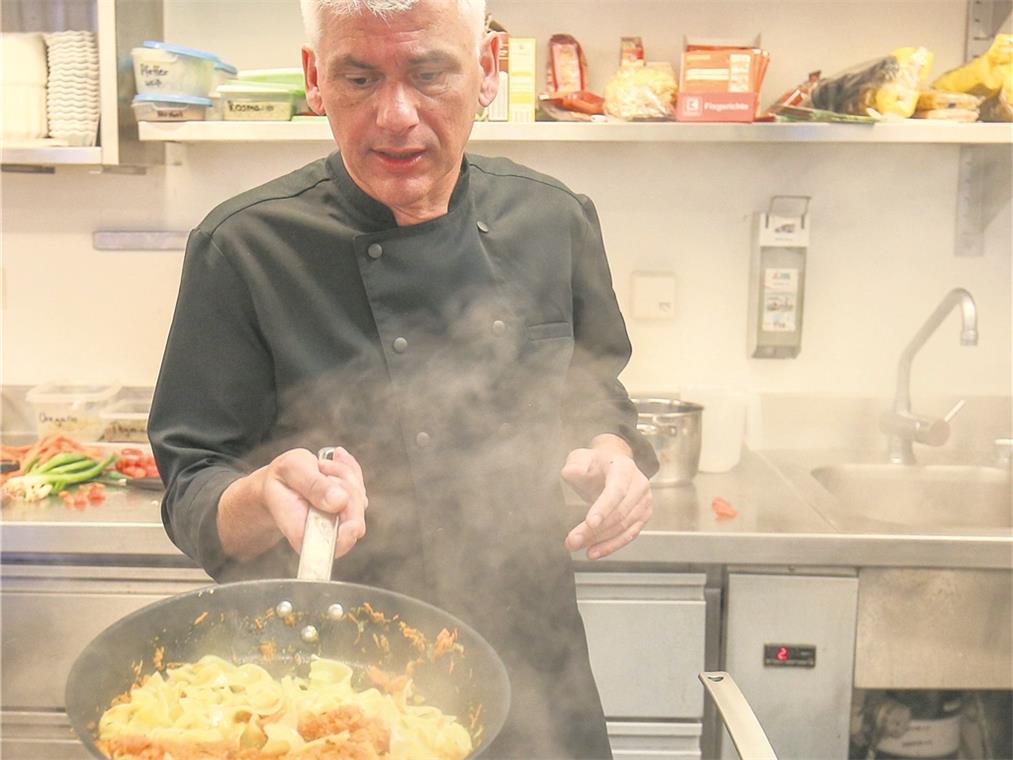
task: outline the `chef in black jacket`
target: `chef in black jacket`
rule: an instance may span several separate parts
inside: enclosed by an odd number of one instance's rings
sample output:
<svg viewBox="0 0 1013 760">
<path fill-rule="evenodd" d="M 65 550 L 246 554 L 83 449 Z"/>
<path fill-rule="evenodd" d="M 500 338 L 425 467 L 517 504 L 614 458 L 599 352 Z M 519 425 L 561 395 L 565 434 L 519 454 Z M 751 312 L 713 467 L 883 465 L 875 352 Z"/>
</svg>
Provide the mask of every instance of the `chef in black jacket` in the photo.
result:
<svg viewBox="0 0 1013 760">
<path fill-rule="evenodd" d="M 330 124 L 340 151 L 221 204 L 190 234 L 181 285 L 149 422 L 149 435 L 167 487 L 161 511 L 170 538 L 218 580 L 294 576 L 308 503 L 340 516 L 333 578 L 391 588 L 437 605 L 469 622 L 495 647 L 507 666 L 512 688 L 511 714 L 488 756 L 530 759 L 611 757 L 600 702 L 590 670 L 584 630 L 577 608 L 570 552 L 583 549 L 591 560 L 606 556 L 635 539 L 652 513 L 647 477 L 658 467 L 650 448 L 636 432 L 636 412 L 618 378 L 632 351 L 614 293 L 594 205 L 559 182 L 509 161 L 464 155 L 475 112 L 492 101 L 497 89 L 497 40 L 483 34 L 483 0 L 420 0 L 400 10 L 389 0 L 367 0 L 350 9 L 346 0 L 303 1 L 310 42 L 303 51 L 308 101 Z M 560 475 L 591 505 L 571 513 L 564 503 Z M 334 462 L 319 462 L 313 452 L 326 443 L 340 445 Z"/>
</svg>

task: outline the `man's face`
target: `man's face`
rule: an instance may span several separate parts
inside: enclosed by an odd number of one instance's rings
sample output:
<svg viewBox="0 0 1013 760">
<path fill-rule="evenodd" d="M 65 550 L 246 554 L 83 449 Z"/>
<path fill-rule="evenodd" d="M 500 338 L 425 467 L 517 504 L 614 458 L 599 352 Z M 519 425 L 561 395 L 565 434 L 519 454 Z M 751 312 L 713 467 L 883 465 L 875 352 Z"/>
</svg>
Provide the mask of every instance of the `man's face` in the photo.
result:
<svg viewBox="0 0 1013 760">
<path fill-rule="evenodd" d="M 488 37 L 476 47 L 476 38 L 459 11 L 456 0 L 422 0 L 410 10 L 381 19 L 369 12 L 338 18 L 324 10 L 321 21 L 321 38 L 317 50 L 303 49 L 308 102 L 316 113 L 326 113 L 349 175 L 366 193 L 392 209 L 398 218 L 420 221 L 446 212 L 476 111 L 494 98 L 497 84 L 494 37 Z"/>
</svg>

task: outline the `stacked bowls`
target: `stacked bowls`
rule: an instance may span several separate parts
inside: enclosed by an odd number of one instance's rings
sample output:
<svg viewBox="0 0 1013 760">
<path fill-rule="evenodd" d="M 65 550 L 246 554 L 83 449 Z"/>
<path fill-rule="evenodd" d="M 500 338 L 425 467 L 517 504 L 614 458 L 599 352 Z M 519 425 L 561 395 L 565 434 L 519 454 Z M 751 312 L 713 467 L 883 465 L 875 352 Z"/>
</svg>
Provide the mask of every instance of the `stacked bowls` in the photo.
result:
<svg viewBox="0 0 1013 760">
<path fill-rule="evenodd" d="M 66 31 L 45 34 L 49 72 L 48 77 L 47 110 L 50 136 L 76 146 L 92 146 L 96 144 L 100 107 L 98 54 L 95 33 L 88 31 Z"/>
</svg>

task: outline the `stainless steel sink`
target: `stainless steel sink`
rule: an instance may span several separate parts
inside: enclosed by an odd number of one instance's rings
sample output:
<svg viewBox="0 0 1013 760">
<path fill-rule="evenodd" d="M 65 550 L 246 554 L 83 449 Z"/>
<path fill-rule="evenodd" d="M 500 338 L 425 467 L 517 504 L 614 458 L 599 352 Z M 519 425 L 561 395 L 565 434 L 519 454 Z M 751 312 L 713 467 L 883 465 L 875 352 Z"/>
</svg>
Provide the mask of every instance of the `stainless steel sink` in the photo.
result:
<svg viewBox="0 0 1013 760">
<path fill-rule="evenodd" d="M 954 465 L 839 464 L 812 469 L 812 475 L 833 497 L 819 506 L 829 521 L 844 530 L 870 523 L 892 526 L 906 531 L 925 530 L 932 532 L 955 529 L 1010 530 L 1013 495 L 1009 470 L 997 467 Z"/>
</svg>

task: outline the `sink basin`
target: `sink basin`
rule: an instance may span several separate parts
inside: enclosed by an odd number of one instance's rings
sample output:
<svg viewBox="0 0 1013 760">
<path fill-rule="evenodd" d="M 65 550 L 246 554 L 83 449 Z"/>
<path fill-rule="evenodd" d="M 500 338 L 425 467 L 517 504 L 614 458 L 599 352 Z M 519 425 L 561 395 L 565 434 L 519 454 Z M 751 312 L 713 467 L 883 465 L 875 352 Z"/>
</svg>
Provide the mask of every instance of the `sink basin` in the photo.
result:
<svg viewBox="0 0 1013 760">
<path fill-rule="evenodd" d="M 1013 497 L 1009 470 L 992 467 L 964 465 L 933 465 L 911 466 L 887 464 L 844 464 L 815 468 L 811 475 L 835 498 L 825 508 L 832 513 L 824 516 L 842 529 L 869 522 L 904 528 L 935 531 L 943 529 L 1010 529 Z"/>
</svg>

